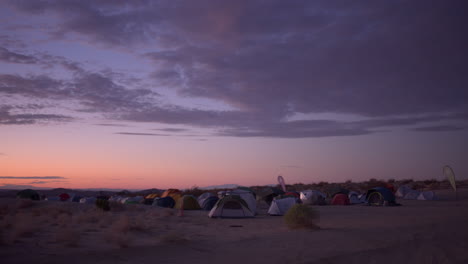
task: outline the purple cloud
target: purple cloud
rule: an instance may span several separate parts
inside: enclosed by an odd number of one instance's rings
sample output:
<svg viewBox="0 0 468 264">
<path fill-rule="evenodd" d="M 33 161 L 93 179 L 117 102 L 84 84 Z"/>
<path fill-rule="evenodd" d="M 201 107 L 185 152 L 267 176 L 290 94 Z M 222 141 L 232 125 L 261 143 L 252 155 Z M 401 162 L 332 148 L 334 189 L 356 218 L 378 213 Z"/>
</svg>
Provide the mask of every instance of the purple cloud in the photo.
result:
<svg viewBox="0 0 468 264">
<path fill-rule="evenodd" d="M 35 57 L 21 54 L 13 52 L 3 47 L 0 47 L 0 61 L 2 61 L 10 63 L 14 63 L 31 64 L 35 64 L 37 61 Z"/>
<path fill-rule="evenodd" d="M 151 62 L 144 88 L 137 88 L 131 85 L 135 79 L 128 74 L 126 83 L 119 80 L 114 71 L 106 72 L 87 69 L 86 65 L 62 58 L 31 53 L 21 54 L 6 48 L 0 51 L 0 60 L 10 63 L 33 63 L 43 65 L 59 65 L 73 76 L 68 79 L 57 79 L 44 74 L 20 75 L 0 74 L 0 94 L 79 102 L 82 111 L 104 114 L 110 121 L 143 122 L 188 125 L 213 129 L 215 135 L 246 137 L 284 137 L 289 138 L 364 135 L 381 131 L 382 127 L 417 125 L 446 120 L 466 123 L 468 119 L 468 71 L 466 66 L 468 40 L 465 36 L 465 1 L 356 1 L 351 3 L 323 1 L 295 1 L 291 3 L 282 1 L 204 1 L 133 1 L 129 3 L 106 1 L 11 1 L 12 10 L 31 16 L 54 17 L 56 26 L 45 32 L 53 40 L 69 40 L 79 36 L 79 40 L 95 47 L 107 47 L 116 51 L 124 50 L 142 61 Z M 173 90 L 180 98 L 200 98 L 213 100 L 229 106 L 231 110 L 203 110 L 166 102 L 157 89 L 162 87 Z M 363 121 L 311 120 L 287 120 L 297 114 L 311 115 L 325 113 L 361 115 Z"/>
<path fill-rule="evenodd" d="M 452 126 L 447 125 L 444 125 L 440 126 L 429 126 L 413 128 L 412 130 L 414 131 L 418 131 L 435 132 L 440 132 L 455 131 L 464 130 L 465 128 L 466 127 Z"/>
<path fill-rule="evenodd" d="M 31 124 L 49 122 L 69 122 L 73 120 L 73 118 L 68 116 L 52 114 L 12 114 L 10 111 L 11 107 L 0 106 L 0 125 L 18 125 Z"/>
<path fill-rule="evenodd" d="M 18 180 L 33 179 L 49 179 L 47 180 L 56 179 L 67 179 L 66 177 L 58 176 L 0 176 L 0 179 L 14 179 Z"/>
<path fill-rule="evenodd" d="M 169 136 L 171 135 L 165 134 L 148 133 L 142 133 L 126 132 L 118 132 L 113 134 L 123 135 L 138 136 Z"/>
</svg>

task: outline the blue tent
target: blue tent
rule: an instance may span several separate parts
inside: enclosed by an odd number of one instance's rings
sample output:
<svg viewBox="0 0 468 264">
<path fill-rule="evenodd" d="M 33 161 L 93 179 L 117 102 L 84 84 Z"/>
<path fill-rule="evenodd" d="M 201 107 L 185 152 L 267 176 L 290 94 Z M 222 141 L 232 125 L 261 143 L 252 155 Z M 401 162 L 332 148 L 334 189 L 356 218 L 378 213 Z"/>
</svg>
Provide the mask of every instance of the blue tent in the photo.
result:
<svg viewBox="0 0 468 264">
<path fill-rule="evenodd" d="M 397 205 L 395 201 L 395 196 L 391 190 L 387 188 L 383 187 L 377 187 L 371 189 L 367 191 L 366 196 L 367 203 L 370 205 Z"/>
<path fill-rule="evenodd" d="M 206 211 L 210 211 L 214 206 L 219 199 L 217 196 L 212 196 L 207 198 L 206 198 L 201 205 L 202 209 Z"/>
<path fill-rule="evenodd" d="M 165 196 L 167 197 L 159 198 L 155 198 L 153 205 L 163 207 L 170 208 L 174 208 L 175 204 L 175 202 L 173 198 L 169 196 Z"/>
</svg>

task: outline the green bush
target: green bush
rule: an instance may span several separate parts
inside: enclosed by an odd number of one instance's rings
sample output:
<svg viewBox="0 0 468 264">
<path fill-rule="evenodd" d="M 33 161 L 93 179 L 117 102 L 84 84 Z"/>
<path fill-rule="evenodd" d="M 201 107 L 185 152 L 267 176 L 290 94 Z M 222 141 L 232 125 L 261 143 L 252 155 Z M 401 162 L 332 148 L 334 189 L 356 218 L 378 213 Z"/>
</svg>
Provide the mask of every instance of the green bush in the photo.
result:
<svg viewBox="0 0 468 264">
<path fill-rule="evenodd" d="M 320 227 L 316 226 L 320 219 L 319 212 L 311 207 L 303 204 L 296 204 L 289 209 L 284 216 L 284 220 L 287 226 L 291 229 L 316 229 Z"/>
<path fill-rule="evenodd" d="M 110 209 L 109 201 L 105 199 L 97 199 L 96 202 L 96 206 L 101 209 L 105 211 L 109 211 Z"/>
</svg>

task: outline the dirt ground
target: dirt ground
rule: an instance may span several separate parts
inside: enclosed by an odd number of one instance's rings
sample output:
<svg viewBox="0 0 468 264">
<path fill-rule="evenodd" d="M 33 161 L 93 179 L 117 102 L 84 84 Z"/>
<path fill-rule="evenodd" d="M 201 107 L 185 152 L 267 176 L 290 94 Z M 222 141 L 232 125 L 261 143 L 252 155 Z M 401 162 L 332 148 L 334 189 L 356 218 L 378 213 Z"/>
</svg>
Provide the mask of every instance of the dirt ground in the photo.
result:
<svg viewBox="0 0 468 264">
<path fill-rule="evenodd" d="M 210 219 L 205 211 L 185 211 L 183 216 L 178 216 L 178 210 L 141 205 L 121 205 L 108 212 L 101 211 L 92 205 L 67 202 L 27 201 L 5 198 L 0 199 L 0 259 L 2 264 L 17 263 L 147 263 L 151 262 L 166 263 L 348 263 L 468 263 L 468 189 L 460 189 L 456 201 L 452 190 L 438 190 L 439 201 L 397 200 L 403 206 L 391 207 L 373 207 L 360 205 L 344 206 L 314 206 L 320 213 L 319 230 L 288 230 L 281 216 L 267 216 L 267 204 L 260 203 L 258 217 L 248 219 Z"/>
</svg>

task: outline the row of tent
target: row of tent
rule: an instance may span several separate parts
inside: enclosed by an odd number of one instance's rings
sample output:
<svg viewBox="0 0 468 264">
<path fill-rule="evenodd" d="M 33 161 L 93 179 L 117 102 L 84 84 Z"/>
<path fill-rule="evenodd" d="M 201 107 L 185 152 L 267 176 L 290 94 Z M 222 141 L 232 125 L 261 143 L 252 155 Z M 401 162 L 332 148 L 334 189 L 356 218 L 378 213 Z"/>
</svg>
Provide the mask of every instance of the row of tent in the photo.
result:
<svg viewBox="0 0 468 264">
<path fill-rule="evenodd" d="M 360 194 L 356 192 L 343 189 L 336 190 L 336 192 L 328 196 L 332 200 L 329 201 L 326 194 L 316 190 L 309 190 L 298 192 L 284 192 L 279 189 L 271 187 L 261 191 L 258 196 L 251 190 L 247 188 L 240 188 L 229 191 L 221 191 L 216 194 L 207 192 L 197 197 L 190 195 L 183 195 L 181 191 L 176 189 L 168 189 L 162 195 L 154 193 L 146 196 L 126 197 L 119 196 L 105 197 L 82 197 L 65 194 L 62 194 L 56 197 L 50 197 L 49 200 L 71 201 L 90 204 L 94 204 L 97 199 L 107 199 L 111 201 L 126 204 L 146 204 L 156 206 L 179 209 L 190 210 L 204 210 L 209 211 L 208 217 L 223 217 L 232 218 L 255 217 L 257 209 L 257 200 L 263 200 L 269 205 L 268 214 L 273 215 L 284 215 L 287 210 L 297 203 L 301 203 L 313 205 L 323 205 L 327 204 L 336 205 L 366 204 L 371 205 L 396 205 L 395 196 L 391 190 L 384 187 L 374 188 L 369 190 L 364 194 Z M 18 193 L 18 197 L 33 199 L 39 199 L 39 195 L 32 190 L 25 190 Z M 405 197 L 409 194 L 414 192 L 415 190 L 401 188 L 395 193 L 399 197 Z M 422 195 L 421 191 L 418 196 Z"/>
<path fill-rule="evenodd" d="M 406 185 L 401 185 L 395 193 L 396 197 L 402 198 L 406 200 L 436 200 L 438 199 L 434 192 L 432 191 L 420 191 L 412 189 L 411 187 Z"/>
<path fill-rule="evenodd" d="M 378 187 L 369 190 L 364 194 L 358 194 L 357 192 L 342 190 L 334 194 L 330 203 L 332 205 L 340 205 L 363 204 L 378 206 L 389 205 L 387 206 L 397 205 L 395 196 L 390 189 L 383 187 Z M 290 208 L 295 204 L 301 202 L 305 204 L 317 205 L 321 205 L 325 204 L 326 195 L 320 191 L 314 190 L 308 190 L 300 192 L 300 200 L 293 197 L 281 197 L 281 195 L 274 197 L 268 210 L 268 214 L 273 215 L 284 215 L 287 211 Z"/>
</svg>

